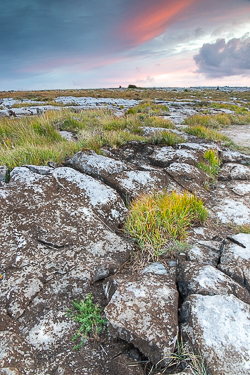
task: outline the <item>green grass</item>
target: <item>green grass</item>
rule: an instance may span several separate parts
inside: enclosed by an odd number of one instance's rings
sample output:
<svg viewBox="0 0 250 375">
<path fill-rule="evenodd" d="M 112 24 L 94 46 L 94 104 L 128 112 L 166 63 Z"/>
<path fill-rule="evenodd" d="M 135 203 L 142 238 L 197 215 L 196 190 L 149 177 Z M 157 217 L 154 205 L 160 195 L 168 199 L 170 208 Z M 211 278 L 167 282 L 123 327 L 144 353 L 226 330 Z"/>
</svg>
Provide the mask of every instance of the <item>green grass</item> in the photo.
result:
<svg viewBox="0 0 250 375">
<path fill-rule="evenodd" d="M 9 169 L 26 164 L 44 165 L 49 161 L 53 161 L 59 164 L 63 162 L 66 157 L 72 157 L 75 153 L 84 148 L 89 148 L 100 154 L 102 146 L 117 147 L 130 141 L 136 141 L 167 144 L 171 145 L 184 141 L 179 137 L 161 132 L 156 136 L 143 136 L 143 126 L 162 127 L 166 128 L 175 126 L 170 121 L 162 119 L 161 121 L 153 117 L 149 119 L 148 115 L 139 116 L 131 115 L 119 118 L 115 117 L 111 111 L 102 109 L 96 110 L 86 110 L 76 114 L 73 110 L 65 109 L 60 111 L 47 111 L 44 115 L 18 118 L 6 118 L 0 119 L 0 165 L 6 165 Z M 73 132 L 77 138 L 77 142 L 70 142 L 62 138 L 59 133 L 59 130 L 65 130 Z"/>
<path fill-rule="evenodd" d="M 127 114 L 139 114 L 137 113 L 147 114 L 151 116 L 160 115 L 166 115 L 169 111 L 168 107 L 165 105 L 157 104 L 153 102 L 144 102 L 146 103 L 141 103 L 138 105 L 132 108 L 130 108 L 127 112 Z"/>
<path fill-rule="evenodd" d="M 104 319 L 102 316 L 103 309 L 100 308 L 99 305 L 93 303 L 92 298 L 92 293 L 85 296 L 84 300 L 78 301 L 73 301 L 73 310 L 68 310 L 67 316 L 71 318 L 75 322 L 80 324 L 80 326 L 76 333 L 72 339 L 74 341 L 80 338 L 80 342 L 72 349 L 77 350 L 83 345 L 85 339 L 88 335 L 92 333 L 96 339 L 98 335 L 102 330 L 105 325 L 107 325 L 107 319 Z"/>
<path fill-rule="evenodd" d="M 203 138 L 209 140 L 217 142 L 220 141 L 226 142 L 230 142 L 230 139 L 226 136 L 221 134 L 215 130 L 214 129 L 210 129 L 204 126 L 189 126 L 185 129 L 184 130 L 187 134 L 195 136 L 199 138 Z"/>
<path fill-rule="evenodd" d="M 143 126 L 160 128 L 173 129 L 177 128 L 176 127 L 174 123 L 169 119 L 166 119 L 162 117 L 154 117 L 156 116 L 150 117 L 146 116 L 142 114 L 138 116 L 139 118 L 139 119 L 143 125 Z"/>
<path fill-rule="evenodd" d="M 152 135 L 151 142 L 153 144 L 165 144 L 171 146 L 173 146 L 177 144 L 185 142 L 185 139 L 182 137 L 174 133 L 167 131 L 162 131 L 160 132 L 155 133 L 157 134 Z"/>
<path fill-rule="evenodd" d="M 210 176 L 214 178 L 216 178 L 220 170 L 221 161 L 218 156 L 218 152 L 219 151 L 210 149 L 211 150 L 207 150 L 204 154 L 204 158 L 206 159 L 206 163 L 202 162 L 201 162 L 196 166 L 200 169 L 204 171 Z"/>
<path fill-rule="evenodd" d="M 234 114 L 227 114 L 223 113 L 214 115 L 206 115 L 202 114 L 202 115 L 198 114 L 191 116 L 187 118 L 183 121 L 183 124 L 193 126 L 201 126 L 205 127 L 219 130 L 223 128 L 227 127 L 231 125 L 243 125 L 250 124 L 250 113 L 246 112 L 245 114 L 238 113 Z"/>
<path fill-rule="evenodd" d="M 156 257 L 162 254 L 166 251 L 168 241 L 183 241 L 186 237 L 189 229 L 195 222 L 205 222 L 208 217 L 208 211 L 203 205 L 202 201 L 196 197 L 188 193 L 180 194 L 173 192 L 171 193 L 163 192 L 149 195 L 142 195 L 131 203 L 130 211 L 125 224 L 125 230 L 133 237 L 140 247 L 147 249 Z"/>
</svg>

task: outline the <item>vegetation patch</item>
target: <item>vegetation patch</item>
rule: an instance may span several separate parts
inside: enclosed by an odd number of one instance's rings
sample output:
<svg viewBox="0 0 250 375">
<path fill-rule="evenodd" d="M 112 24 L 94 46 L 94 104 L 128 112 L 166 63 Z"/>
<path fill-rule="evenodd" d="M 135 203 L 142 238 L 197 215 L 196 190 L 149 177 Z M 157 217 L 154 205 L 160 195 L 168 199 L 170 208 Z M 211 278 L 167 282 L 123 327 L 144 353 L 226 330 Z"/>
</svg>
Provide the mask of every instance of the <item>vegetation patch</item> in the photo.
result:
<svg viewBox="0 0 250 375">
<path fill-rule="evenodd" d="M 195 375 L 208 375 L 208 373 L 205 365 L 204 360 L 201 355 L 196 355 L 190 345 L 187 343 L 184 344 L 182 337 L 179 343 L 178 339 L 177 342 L 176 349 L 174 353 L 170 354 L 169 359 L 170 357 L 171 361 L 164 371 L 171 367 L 174 367 L 181 370 L 183 369 L 183 364 L 186 368 L 191 369 L 192 374 Z"/>
<path fill-rule="evenodd" d="M 220 170 L 221 160 L 219 159 L 218 152 L 219 151 L 215 150 L 209 149 L 211 150 L 207 150 L 204 154 L 204 158 L 205 158 L 207 162 L 206 163 L 202 162 L 201 162 L 196 166 L 200 169 L 204 171 L 210 176 L 214 178 L 216 178 Z"/>
<path fill-rule="evenodd" d="M 185 129 L 184 130 L 187 134 L 195 136 L 199 138 L 203 138 L 209 140 L 217 142 L 220 141 L 226 142 L 230 142 L 230 139 L 226 136 L 221 134 L 217 131 L 213 129 L 206 128 L 205 126 L 189 126 Z"/>
<path fill-rule="evenodd" d="M 237 226 L 235 230 L 236 234 L 242 233 L 249 234 L 250 234 L 250 224 L 244 224 Z"/>
<path fill-rule="evenodd" d="M 78 349 L 83 345 L 85 339 L 88 335 L 92 333 L 97 340 L 98 333 L 102 331 L 103 327 L 107 325 L 107 319 L 103 318 L 102 315 L 103 309 L 100 308 L 98 304 L 94 304 L 92 298 L 92 294 L 88 294 L 83 300 L 79 301 L 73 301 L 73 310 L 68 310 L 67 316 L 71 318 L 75 322 L 80 324 L 80 327 L 77 332 L 71 340 L 74 341 L 80 338 L 80 342 L 74 347 L 74 351 Z"/>
<path fill-rule="evenodd" d="M 143 136 L 143 126 L 159 127 L 174 127 L 171 121 L 162 119 L 161 121 L 145 114 L 141 117 L 133 115 L 119 118 L 115 117 L 111 111 L 102 109 L 94 110 L 85 110 L 77 114 L 73 111 L 69 109 L 60 111 L 47 111 L 44 115 L 18 118 L 4 118 L 0 120 L 0 165 L 6 165 L 9 169 L 26 164 L 43 165 L 49 161 L 53 161 L 60 165 L 67 157 L 71 157 L 77 152 L 84 148 L 89 148 L 94 150 L 95 152 L 100 153 L 103 146 L 114 147 L 118 147 L 130 141 L 136 141 L 168 144 L 171 145 L 182 142 L 183 140 L 174 135 L 159 132 L 159 135 Z M 59 130 L 73 131 L 76 139 L 74 143 L 61 137 Z"/>
<path fill-rule="evenodd" d="M 171 146 L 173 146 L 177 144 L 185 142 L 185 139 L 182 137 L 181 136 L 169 131 L 160 131 L 162 132 L 157 132 L 152 136 L 151 141 L 152 144 L 165 144 Z"/>
<path fill-rule="evenodd" d="M 141 103 L 138 105 L 132 108 L 130 108 L 127 112 L 127 114 L 135 114 L 142 113 L 147 114 L 151 116 L 160 115 L 166 115 L 169 111 L 168 107 L 165 105 L 157 104 L 153 102 L 144 102 L 146 103 Z"/>
<path fill-rule="evenodd" d="M 152 254 L 152 257 L 156 257 L 164 253 L 168 250 L 167 242 L 175 240 L 181 241 L 186 238 L 189 228 L 196 223 L 202 223 L 206 221 L 208 217 L 208 211 L 203 205 L 202 201 L 187 192 L 182 195 L 174 192 L 170 193 L 164 192 L 159 193 L 142 195 L 131 203 L 130 211 L 125 224 L 125 229 L 135 240 L 140 247 L 145 248 Z"/>
<path fill-rule="evenodd" d="M 228 114 L 222 113 L 214 115 L 206 115 L 202 114 L 202 115 L 198 114 L 191 116 L 187 118 L 183 121 L 183 124 L 193 126 L 201 126 L 205 127 L 219 130 L 220 128 L 224 128 L 234 124 L 235 125 L 242 125 L 249 124 L 250 122 L 250 113 L 245 111 L 241 112 L 239 111 L 234 114 Z"/>
</svg>

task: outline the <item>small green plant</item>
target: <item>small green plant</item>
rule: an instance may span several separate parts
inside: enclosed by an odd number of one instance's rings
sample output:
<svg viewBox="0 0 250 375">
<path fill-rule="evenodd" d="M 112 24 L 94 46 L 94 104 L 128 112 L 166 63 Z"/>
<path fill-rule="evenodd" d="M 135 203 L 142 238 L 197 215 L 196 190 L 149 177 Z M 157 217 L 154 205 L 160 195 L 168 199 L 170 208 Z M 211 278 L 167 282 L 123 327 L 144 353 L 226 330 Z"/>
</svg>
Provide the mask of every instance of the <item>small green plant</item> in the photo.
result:
<svg viewBox="0 0 250 375">
<path fill-rule="evenodd" d="M 83 345 L 85 339 L 90 332 L 97 338 L 98 334 L 102 331 L 103 326 L 107 325 L 107 319 L 102 318 L 102 313 L 103 309 L 100 308 L 99 305 L 93 303 L 92 298 L 92 293 L 85 296 L 84 300 L 78 301 L 79 300 L 73 301 L 73 310 L 68 310 L 67 316 L 77 323 L 80 323 L 80 327 L 77 332 L 71 340 L 74 341 L 81 337 L 80 342 L 72 349 L 77 350 Z"/>
<path fill-rule="evenodd" d="M 211 150 L 207 150 L 204 154 L 204 158 L 206 159 L 207 163 L 201 162 L 197 165 L 198 168 L 204 171 L 210 176 L 214 178 L 217 176 L 220 170 L 221 160 L 219 159 L 217 150 L 215 150 L 209 149 Z"/>
<path fill-rule="evenodd" d="M 155 258 L 170 250 L 167 245 L 169 241 L 182 241 L 186 238 L 188 229 L 196 222 L 205 222 L 208 217 L 208 211 L 203 205 L 202 201 L 187 192 L 182 195 L 174 192 L 170 193 L 164 192 L 159 193 L 142 195 L 131 203 L 130 212 L 125 223 L 125 229 L 136 241 L 142 249 L 146 249 L 151 256 Z"/>
</svg>

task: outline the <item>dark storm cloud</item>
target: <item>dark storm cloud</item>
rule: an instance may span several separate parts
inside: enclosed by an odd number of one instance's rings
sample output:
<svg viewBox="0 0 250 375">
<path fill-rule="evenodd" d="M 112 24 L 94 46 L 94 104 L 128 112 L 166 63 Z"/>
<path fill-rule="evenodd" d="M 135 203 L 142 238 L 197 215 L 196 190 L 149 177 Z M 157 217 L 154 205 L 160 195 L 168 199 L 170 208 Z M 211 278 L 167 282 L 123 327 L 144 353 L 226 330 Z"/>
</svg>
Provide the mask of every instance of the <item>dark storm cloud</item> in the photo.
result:
<svg viewBox="0 0 250 375">
<path fill-rule="evenodd" d="M 214 44 L 210 43 L 204 44 L 200 50 L 198 55 L 194 56 L 195 61 L 198 66 L 198 72 L 203 73 L 208 77 L 221 77 L 237 75 L 250 75 L 250 37 L 246 37 L 242 39 L 235 38 L 230 40 L 226 43 L 225 39 L 218 39 Z"/>
</svg>

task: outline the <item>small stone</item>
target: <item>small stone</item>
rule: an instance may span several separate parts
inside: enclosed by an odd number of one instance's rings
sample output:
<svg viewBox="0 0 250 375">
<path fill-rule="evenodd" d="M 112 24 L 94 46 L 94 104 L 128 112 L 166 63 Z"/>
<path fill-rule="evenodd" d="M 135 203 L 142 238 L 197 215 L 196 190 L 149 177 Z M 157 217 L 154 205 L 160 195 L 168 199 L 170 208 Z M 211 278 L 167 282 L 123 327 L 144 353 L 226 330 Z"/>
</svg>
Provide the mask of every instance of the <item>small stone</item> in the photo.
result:
<svg viewBox="0 0 250 375">
<path fill-rule="evenodd" d="M 142 272 L 142 274 L 150 274 L 150 273 L 158 275 L 167 275 L 167 272 L 165 267 L 159 262 L 154 262 L 156 263 L 151 264 L 145 268 L 144 269 Z"/>
</svg>

